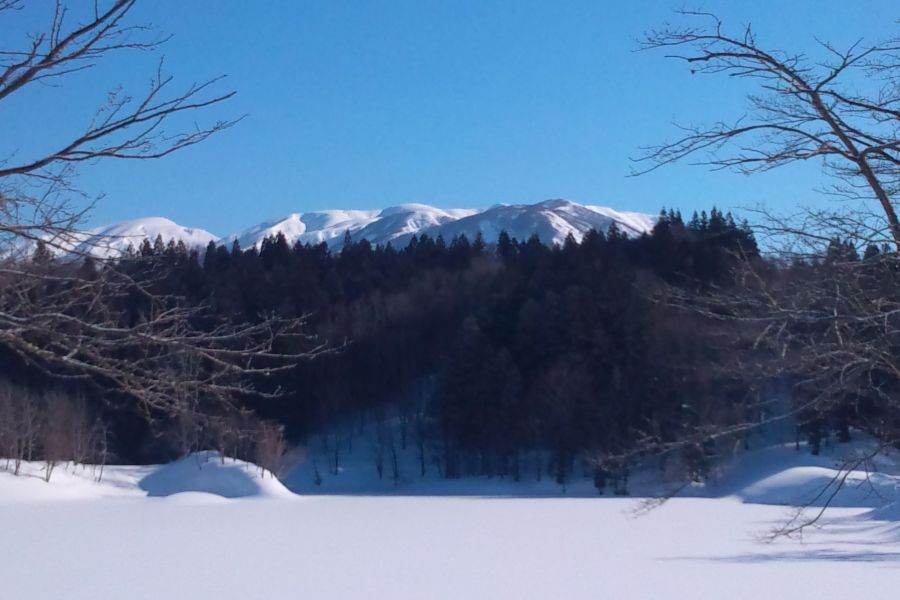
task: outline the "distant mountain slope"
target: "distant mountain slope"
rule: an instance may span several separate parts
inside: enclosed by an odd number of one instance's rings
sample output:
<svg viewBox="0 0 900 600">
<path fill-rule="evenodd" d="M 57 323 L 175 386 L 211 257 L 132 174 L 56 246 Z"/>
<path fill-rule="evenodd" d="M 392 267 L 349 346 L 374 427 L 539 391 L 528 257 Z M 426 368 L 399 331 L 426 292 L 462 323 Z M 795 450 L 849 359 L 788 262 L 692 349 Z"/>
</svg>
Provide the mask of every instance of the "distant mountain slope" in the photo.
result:
<svg viewBox="0 0 900 600">
<path fill-rule="evenodd" d="M 165 217 L 147 217 L 118 222 L 92 229 L 68 234 L 51 239 L 45 238 L 53 254 L 64 254 L 67 249 L 73 255 L 89 255 L 103 259 L 123 255 L 131 245 L 136 250 L 146 238 L 152 242 L 159 236 L 167 243 L 171 240 L 182 241 L 189 248 L 203 249 L 210 241 L 218 242 L 219 238 L 206 230 L 182 226 Z M 17 246 L 8 256 L 19 258 L 29 257 L 33 254 L 36 244 L 30 241 Z"/>
<path fill-rule="evenodd" d="M 315 244 L 323 242 L 331 243 L 335 240 L 341 240 L 346 231 L 356 232 L 376 220 L 379 214 L 378 210 L 326 210 L 313 212 L 291 214 L 283 218 L 258 224 L 235 234 L 226 237 L 222 240 L 230 243 L 236 240 L 242 248 L 258 247 L 266 237 L 274 236 L 281 232 L 291 244 L 297 242 Z"/>
<path fill-rule="evenodd" d="M 391 243 L 398 247 L 405 246 L 413 235 L 443 236 L 448 242 L 456 235 L 465 235 L 471 239 L 480 233 L 487 242 L 494 242 L 502 231 L 523 241 L 535 233 L 545 244 L 562 243 L 569 233 L 579 240 L 591 229 L 606 232 L 613 223 L 632 237 L 652 229 L 656 218 L 648 214 L 618 211 L 605 207 L 580 204 L 564 200 L 549 200 L 536 204 L 496 205 L 486 209 L 444 209 L 421 204 L 405 204 L 378 210 L 327 210 L 292 214 L 280 219 L 264 222 L 224 238 L 219 238 L 206 230 L 186 227 L 162 217 L 139 218 L 115 223 L 73 235 L 65 242 L 56 242 L 78 254 L 89 254 L 99 258 L 108 258 L 123 254 L 130 245 L 137 249 L 145 238 L 153 241 L 160 235 L 166 244 L 171 240 L 182 241 L 190 248 L 203 249 L 210 241 L 230 245 L 236 240 L 242 248 L 259 247 L 265 238 L 282 233 L 291 244 L 298 242 L 314 244 L 324 242 L 333 248 L 340 247 L 347 232 L 355 242 L 364 239 L 375 245 Z M 23 245 L 17 253 L 28 257 L 34 250 L 33 244 Z"/>
<path fill-rule="evenodd" d="M 150 217 L 119 222 L 85 232 L 84 241 L 76 245 L 74 251 L 82 253 L 86 253 L 105 258 L 124 253 L 131 244 L 136 250 L 145 238 L 153 242 L 159 236 L 167 243 L 171 240 L 181 241 L 190 248 L 203 248 L 211 241 L 219 241 L 218 237 L 203 229 L 185 227 L 163 217 Z"/>
<path fill-rule="evenodd" d="M 473 238 L 480 232 L 488 242 L 495 241 L 501 231 L 506 231 L 510 236 L 525 239 L 536 233 L 544 243 L 562 243 L 570 232 L 578 241 L 588 230 L 606 231 L 613 222 L 630 236 L 639 235 L 652 229 L 656 217 L 642 213 L 622 212 L 605 207 L 584 205 L 564 200 L 549 200 L 538 204 L 496 205 L 486 209 L 443 209 L 421 204 L 406 204 L 387 208 L 380 211 L 356 211 L 334 210 L 292 214 L 282 219 L 263 223 L 223 239 L 227 242 L 237 240 L 242 247 L 259 246 L 266 237 L 282 232 L 289 242 L 314 243 L 326 242 L 331 247 L 340 246 L 347 231 L 354 240 L 367 240 L 373 244 L 392 243 L 396 246 L 404 246 L 413 235 L 427 234 L 434 237 L 440 234 L 448 241 L 458 234 Z"/>
<path fill-rule="evenodd" d="M 450 224 L 478 213 L 478 209 L 442 209 L 420 204 L 406 204 L 401 206 L 390 207 L 381 211 L 377 219 L 356 233 L 350 232 L 354 240 L 360 240 L 364 239 L 374 244 L 385 244 L 392 241 L 395 245 L 404 245 L 412 235 L 417 234 Z"/>
<path fill-rule="evenodd" d="M 341 244 L 347 231 L 356 240 L 366 239 L 374 244 L 384 244 L 405 236 L 409 237 L 426 229 L 473 214 L 478 211 L 469 209 L 442 209 L 420 204 L 405 204 L 378 210 L 330 210 L 291 214 L 282 219 L 263 223 L 227 237 L 226 241 L 236 239 L 242 248 L 260 245 L 265 238 L 281 232 L 291 244 L 298 242 L 315 244 L 325 242 L 333 247 Z"/>
<path fill-rule="evenodd" d="M 609 208 L 583 205 L 564 200 L 549 200 L 538 204 L 528 205 L 496 205 L 478 213 L 422 231 L 434 237 L 439 233 L 448 241 L 457 235 L 465 235 L 471 239 L 479 233 L 489 242 L 495 241 L 502 231 L 519 240 L 525 240 L 535 233 L 543 243 L 562 243 L 570 232 L 578 242 L 590 229 L 606 232 L 614 222 L 631 237 L 651 231 L 656 217 L 639 213 L 622 213 Z"/>
</svg>

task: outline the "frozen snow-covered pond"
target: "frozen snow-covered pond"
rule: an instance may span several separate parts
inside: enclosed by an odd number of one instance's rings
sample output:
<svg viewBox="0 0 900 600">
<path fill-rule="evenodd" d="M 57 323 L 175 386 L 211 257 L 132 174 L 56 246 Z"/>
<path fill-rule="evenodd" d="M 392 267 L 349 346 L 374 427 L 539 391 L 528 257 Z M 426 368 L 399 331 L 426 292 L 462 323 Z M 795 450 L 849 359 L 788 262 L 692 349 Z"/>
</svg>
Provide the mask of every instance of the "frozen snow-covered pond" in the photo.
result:
<svg viewBox="0 0 900 600">
<path fill-rule="evenodd" d="M 787 507 L 748 502 L 747 493 L 715 498 L 679 498 L 644 516 L 634 518 L 637 500 L 625 498 L 501 498 L 436 496 L 300 496 L 289 493 L 274 480 L 244 482 L 228 464 L 195 474 L 197 467 L 184 463 L 172 467 L 112 467 L 101 485 L 61 470 L 52 483 L 0 473 L 0 510 L 4 516 L 0 552 L 0 598 L 38 600 L 174 599 L 361 598 L 418 599 L 455 598 L 779 599 L 815 598 L 892 598 L 900 585 L 900 534 L 894 510 L 844 507 L 829 510 L 827 529 L 806 534 L 803 539 L 761 543 L 757 538 L 785 520 Z M 749 487 L 757 500 L 818 475 L 823 466 L 790 468 Z"/>
<path fill-rule="evenodd" d="M 861 511 L 837 508 L 830 516 L 843 521 L 833 529 L 798 541 L 761 544 L 752 538 L 785 515 L 780 507 L 744 504 L 732 499 L 679 499 L 644 517 L 630 518 L 633 501 L 618 499 L 504 499 L 401 497 L 332 497 L 228 500 L 193 497 L 5 504 L 0 579 L 3 599 L 118 599 L 392 598 L 749 598 L 893 597 L 900 582 L 900 545 L 892 526 L 840 519 Z"/>
</svg>

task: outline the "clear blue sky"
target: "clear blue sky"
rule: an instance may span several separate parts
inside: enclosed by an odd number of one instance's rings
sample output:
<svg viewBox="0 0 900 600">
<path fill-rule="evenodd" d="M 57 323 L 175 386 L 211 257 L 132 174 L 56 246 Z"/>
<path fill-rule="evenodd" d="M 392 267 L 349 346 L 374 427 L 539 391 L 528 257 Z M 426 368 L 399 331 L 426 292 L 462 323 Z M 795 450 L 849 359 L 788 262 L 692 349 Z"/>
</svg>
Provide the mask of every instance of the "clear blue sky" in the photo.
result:
<svg viewBox="0 0 900 600">
<path fill-rule="evenodd" d="M 88 193 L 106 193 L 90 217 L 91 224 L 157 214 L 222 235 L 291 212 L 327 208 L 374 208 L 407 202 L 466 207 L 561 198 L 653 213 L 673 205 L 687 212 L 713 205 L 729 208 L 765 203 L 776 208 L 816 201 L 814 189 L 821 184 L 815 164 L 748 178 L 685 165 L 666 168 L 641 178 L 625 177 L 640 147 L 674 136 L 673 121 L 688 123 L 739 116 L 744 106 L 741 89 L 724 79 L 692 77 L 685 66 L 655 53 L 633 52 L 642 32 L 671 18 L 682 3 L 625 1 L 322 1 L 146 0 L 134 13 L 135 21 L 148 21 L 175 37 L 165 45 L 166 67 L 181 84 L 222 74 L 230 76 L 221 89 L 237 89 L 237 98 L 208 117 L 249 115 L 239 126 L 201 145 L 159 161 L 104 163 L 84 168 L 80 183 Z M 37 88 L 0 107 L 0 152 L 18 148 L 21 156 L 51 146 L 67 132 L 82 127 L 109 88 L 120 82 L 129 88 L 143 86 L 156 65 L 154 56 L 129 54 L 87 73 L 70 76 L 61 88 Z M 734 27 L 751 20 L 763 44 L 796 50 L 811 47 L 815 36 L 844 45 L 863 35 L 872 40 L 894 33 L 900 6 L 890 1 L 715 1 L 702 4 Z M 43 2 L 34 2 L 16 24 L 34 30 Z M 7 48 L 17 31 L 4 25 L 0 41 Z"/>
</svg>

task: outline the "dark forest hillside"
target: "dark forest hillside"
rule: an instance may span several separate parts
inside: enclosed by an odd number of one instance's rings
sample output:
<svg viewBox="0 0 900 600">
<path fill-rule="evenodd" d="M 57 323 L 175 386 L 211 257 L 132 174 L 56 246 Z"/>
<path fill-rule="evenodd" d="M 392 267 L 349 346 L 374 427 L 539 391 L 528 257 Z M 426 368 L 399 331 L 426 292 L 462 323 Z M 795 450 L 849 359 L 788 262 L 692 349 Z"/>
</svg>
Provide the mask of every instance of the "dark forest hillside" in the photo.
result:
<svg viewBox="0 0 900 600">
<path fill-rule="evenodd" d="M 266 239 L 259 250 L 211 245 L 201 253 L 172 242 L 146 240 L 116 265 L 157 295 L 207 307 L 206 317 L 251 324 L 275 317 L 307 316 L 306 335 L 280 341 L 285 353 L 323 345 L 326 351 L 291 368 L 259 373 L 247 382 L 260 394 L 247 394 L 235 405 L 222 406 L 199 397 L 182 399 L 188 409 L 173 414 L 145 409 L 106 392 L 102 381 L 78 382 L 80 420 L 102 422 L 103 442 L 114 460 L 159 462 L 205 446 L 252 458 L 261 436 L 271 448 L 283 432 L 288 443 L 301 444 L 311 435 L 335 435 L 367 427 L 391 437 L 386 443 L 418 446 L 437 458 L 443 476 L 488 475 L 519 477 L 523 457 L 536 452 L 548 457 L 548 472 L 564 482 L 580 458 L 595 462 L 598 485 L 618 480 L 639 457 L 678 444 L 687 475 L 699 477 L 722 448 L 714 433 L 757 418 L 759 390 L 767 384 L 761 373 L 741 372 L 733 358 L 754 353 L 734 322 L 710 317 L 709 311 L 692 308 L 682 300 L 724 290 L 741 293 L 735 274 L 749 263 L 770 274 L 789 270 L 761 259 L 751 231 L 714 209 L 684 221 L 677 212 L 663 212 L 652 234 L 630 239 L 615 228 L 549 247 L 536 237 L 519 241 L 503 234 L 495 241 L 415 237 L 404 249 L 347 240 L 339 252 L 322 245 L 290 245 L 280 236 Z M 86 277 L 104 266 L 88 260 L 77 266 L 55 259 L 39 248 L 32 260 L 59 274 L 76 268 Z M 9 361 L 13 383 L 41 395 L 39 369 Z M 140 294 L 122 299 L 132 325 L 146 318 L 148 308 Z M 808 429 L 817 436 L 830 427 L 818 414 Z M 203 373 L 204 364 L 181 365 L 173 355 L 173 365 Z"/>
</svg>

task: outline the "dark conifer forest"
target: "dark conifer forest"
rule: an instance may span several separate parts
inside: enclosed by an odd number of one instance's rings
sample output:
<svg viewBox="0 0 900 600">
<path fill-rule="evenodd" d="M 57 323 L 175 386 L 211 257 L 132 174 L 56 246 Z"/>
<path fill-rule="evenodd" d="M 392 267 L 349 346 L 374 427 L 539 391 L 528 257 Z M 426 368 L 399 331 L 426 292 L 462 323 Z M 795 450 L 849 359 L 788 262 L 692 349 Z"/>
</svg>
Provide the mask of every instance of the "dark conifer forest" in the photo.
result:
<svg viewBox="0 0 900 600">
<path fill-rule="evenodd" d="M 621 487 L 631 465 L 651 454 L 676 449 L 687 475 L 698 479 L 724 447 L 740 442 L 742 428 L 772 411 L 759 395 L 787 382 L 803 395 L 805 386 L 765 367 L 768 353 L 742 333 L 742 316 L 755 310 L 720 300 L 727 297 L 752 299 L 755 287 L 737 276 L 748 269 L 770 282 L 820 278 L 836 255 L 855 256 L 855 250 L 834 243 L 823 261 L 789 265 L 761 257 L 751 230 L 716 209 L 684 221 L 678 212 L 664 210 L 652 233 L 630 239 L 615 227 L 550 247 L 536 237 L 520 241 L 502 233 L 497 240 L 415 236 L 406 247 L 374 246 L 347 236 L 339 251 L 320 245 L 290 245 L 282 235 L 264 240 L 260 249 L 209 245 L 203 252 L 160 239 L 143 241 L 115 266 L 158 296 L 207 307 L 206 313 L 234 323 L 263 323 L 274 317 L 306 317 L 305 334 L 279 341 L 285 354 L 316 348 L 315 357 L 244 377 L 252 392 L 227 405 L 201 397 L 182 399 L 178 413 L 155 410 L 109 392 L 102 379 L 78 382 L 78 408 L 68 407 L 69 420 L 99 423 L 105 460 L 147 462 L 168 460 L 203 447 L 266 462 L 258 447 L 272 448 L 272 436 L 300 446 L 313 436 L 352 436 L 355 430 L 390 436 L 390 447 L 418 448 L 422 473 L 434 467 L 445 477 L 480 475 L 520 478 L 530 455 L 546 456 L 546 473 L 564 483 L 578 465 L 590 460 L 598 487 Z M 842 406 L 801 417 L 798 432 L 816 443 L 832 429 L 846 433 L 854 417 Z M 83 280 L 104 266 L 89 259 L 77 264 L 53 258 L 39 247 L 31 261 L 60 276 L 77 268 Z M 48 387 L 39 365 L 20 363 L 8 355 L 6 369 L 20 388 Z M 148 306 L 140 294 L 123 299 L 131 326 L 147 318 Z M 207 364 L 177 365 L 201 373 Z M 63 278 L 46 285 L 66 287 Z"/>
</svg>

